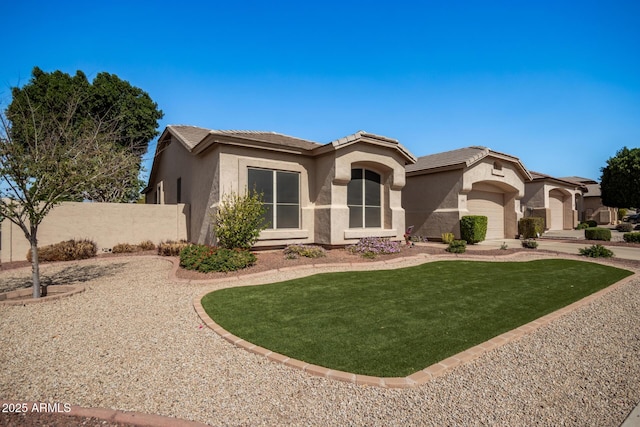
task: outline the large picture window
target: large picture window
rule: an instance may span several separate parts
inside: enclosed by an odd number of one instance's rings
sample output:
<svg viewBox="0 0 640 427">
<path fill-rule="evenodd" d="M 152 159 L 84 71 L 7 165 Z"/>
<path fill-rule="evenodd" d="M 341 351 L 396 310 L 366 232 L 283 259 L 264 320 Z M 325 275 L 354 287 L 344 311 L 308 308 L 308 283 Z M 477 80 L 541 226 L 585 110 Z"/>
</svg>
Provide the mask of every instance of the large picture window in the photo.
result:
<svg viewBox="0 0 640 427">
<path fill-rule="evenodd" d="M 352 169 L 351 174 L 351 180 L 348 184 L 347 189 L 347 202 L 349 209 L 349 228 L 381 228 L 381 175 L 371 170 L 363 169 Z"/>
<path fill-rule="evenodd" d="M 299 228 L 300 204 L 299 199 L 299 173 L 295 172 L 278 171 L 265 169 L 248 168 L 248 184 L 249 190 L 254 190 L 263 195 L 263 202 L 266 209 L 265 216 L 268 229 L 284 229 Z"/>
</svg>

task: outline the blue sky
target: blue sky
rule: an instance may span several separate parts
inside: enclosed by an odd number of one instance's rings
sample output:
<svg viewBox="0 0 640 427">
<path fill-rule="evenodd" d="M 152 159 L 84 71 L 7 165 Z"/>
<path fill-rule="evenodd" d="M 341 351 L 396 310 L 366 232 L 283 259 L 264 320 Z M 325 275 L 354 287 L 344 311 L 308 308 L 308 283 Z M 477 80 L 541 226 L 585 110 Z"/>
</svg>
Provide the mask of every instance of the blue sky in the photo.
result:
<svg viewBox="0 0 640 427">
<path fill-rule="evenodd" d="M 165 113 L 159 130 L 170 124 L 186 124 L 218 129 L 268 130 L 324 143 L 361 130 L 399 139 L 416 157 L 478 144 L 519 157 L 529 169 L 555 176 L 576 175 L 599 179 L 600 169 L 621 147 L 640 147 L 640 1 L 425 1 L 421 2 L 331 1 L 209 1 L 165 2 L 161 1 L 51 2 L 24 0 L 4 3 L 2 34 L 5 46 L 0 69 L 0 100 L 5 107 L 10 100 L 10 87 L 27 83 L 34 65 L 46 71 L 60 70 L 72 74 L 81 69 L 91 78 L 105 70 L 147 91 Z M 155 145 L 153 141 L 146 159 L 148 170 Z"/>
</svg>

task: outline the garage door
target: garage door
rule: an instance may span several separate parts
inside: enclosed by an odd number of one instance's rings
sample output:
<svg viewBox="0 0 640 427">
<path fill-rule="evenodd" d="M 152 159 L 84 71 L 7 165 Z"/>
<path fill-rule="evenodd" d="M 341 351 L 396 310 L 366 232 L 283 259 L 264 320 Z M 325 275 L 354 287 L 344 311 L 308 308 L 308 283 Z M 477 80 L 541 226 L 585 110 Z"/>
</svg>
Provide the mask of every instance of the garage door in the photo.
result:
<svg viewBox="0 0 640 427">
<path fill-rule="evenodd" d="M 474 190 L 469 193 L 467 200 L 467 207 L 470 215 L 480 215 L 487 216 L 488 222 L 486 239 L 501 239 L 505 237 L 504 226 L 504 193 Z"/>
<path fill-rule="evenodd" d="M 549 226 L 549 230 L 562 230 L 564 227 L 563 204 L 563 200 L 564 196 L 562 195 L 550 193 L 549 198 L 549 203 L 551 222 Z"/>
</svg>

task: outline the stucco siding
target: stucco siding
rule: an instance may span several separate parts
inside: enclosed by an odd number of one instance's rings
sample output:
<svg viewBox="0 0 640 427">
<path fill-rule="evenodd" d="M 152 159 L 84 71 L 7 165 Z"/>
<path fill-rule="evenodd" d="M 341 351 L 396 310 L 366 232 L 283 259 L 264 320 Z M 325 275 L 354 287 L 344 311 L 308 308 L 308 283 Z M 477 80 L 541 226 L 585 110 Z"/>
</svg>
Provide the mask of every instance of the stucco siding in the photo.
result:
<svg viewBox="0 0 640 427">
<path fill-rule="evenodd" d="M 184 204 L 164 205 L 129 204 L 121 203 L 93 203 L 65 202 L 53 208 L 40 225 L 38 233 L 38 246 L 40 247 L 72 239 L 89 239 L 96 242 L 99 252 L 107 251 L 118 243 L 137 244 L 150 239 L 155 245 L 162 241 L 187 239 L 187 225 L 189 221 L 190 206 Z M 25 260 L 30 244 L 19 227 L 5 219 L 2 223 L 2 262 L 21 261 Z"/>
</svg>

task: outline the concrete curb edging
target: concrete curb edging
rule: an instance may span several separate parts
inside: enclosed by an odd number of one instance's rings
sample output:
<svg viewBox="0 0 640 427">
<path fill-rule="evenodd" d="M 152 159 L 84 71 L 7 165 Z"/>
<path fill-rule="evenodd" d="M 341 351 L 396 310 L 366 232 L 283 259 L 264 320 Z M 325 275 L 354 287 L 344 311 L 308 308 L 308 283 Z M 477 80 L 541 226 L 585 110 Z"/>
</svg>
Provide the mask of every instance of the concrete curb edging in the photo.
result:
<svg viewBox="0 0 640 427">
<path fill-rule="evenodd" d="M 142 427 L 206 427 L 207 424 L 170 417 L 134 412 L 102 408 L 88 408 L 77 406 L 71 406 L 69 411 L 65 412 L 62 405 L 57 404 L 51 412 L 41 411 L 51 414 L 57 414 L 69 416 L 86 417 L 91 417 L 109 421 L 130 424 Z M 3 408 L 10 405 L 25 405 L 29 412 L 37 412 L 30 409 L 35 408 L 39 408 L 44 402 L 9 400 L 0 399 L 0 404 Z M 15 413 L 18 411 L 8 412 Z"/>
<path fill-rule="evenodd" d="M 5 305 L 20 306 L 28 304 L 43 303 L 69 297 L 81 293 L 85 291 L 85 287 L 81 285 L 55 285 L 55 291 L 61 291 L 63 292 L 38 298 L 30 298 L 17 300 L 8 298 L 32 295 L 33 291 L 32 288 L 20 289 L 11 291 L 1 294 L 3 296 L 8 299 L 0 299 L 0 305 Z"/>
<path fill-rule="evenodd" d="M 375 386 L 385 388 L 411 388 L 419 386 L 433 379 L 444 375 L 461 365 L 471 362 L 487 352 L 528 334 L 579 308 L 587 305 L 604 295 L 639 277 L 639 272 L 634 274 L 562 308 L 512 330 L 499 335 L 483 343 L 477 345 L 405 377 L 378 377 L 351 373 L 327 368 L 302 361 L 277 353 L 244 340 L 227 331 L 210 318 L 202 306 L 201 301 L 211 290 L 204 292 L 193 299 L 193 305 L 196 312 L 204 324 L 225 340 L 240 348 L 260 356 L 266 357 L 270 361 L 303 371 L 311 375 L 365 386 Z M 323 264 L 315 264 L 302 266 L 305 271 L 305 276 L 322 272 Z M 494 259 L 495 257 L 475 257 L 446 256 L 446 259 L 481 260 Z M 445 257 L 425 257 L 420 256 L 411 258 L 421 261 L 418 264 L 440 260 Z M 357 263 L 347 263 L 343 264 L 332 264 L 331 267 L 342 267 L 344 271 L 357 271 L 353 268 Z M 380 262 L 380 266 L 389 268 L 389 264 L 400 264 L 405 258 L 390 260 L 394 262 Z M 560 258 L 575 259 L 575 257 L 565 256 L 559 254 L 546 256 L 543 258 Z M 259 275 L 272 275 L 280 270 L 270 270 Z M 519 253 L 506 256 L 510 259 L 518 257 Z M 287 267 L 285 271 L 296 271 L 296 267 Z M 393 269 L 402 267 L 398 265 L 390 268 Z"/>
</svg>

